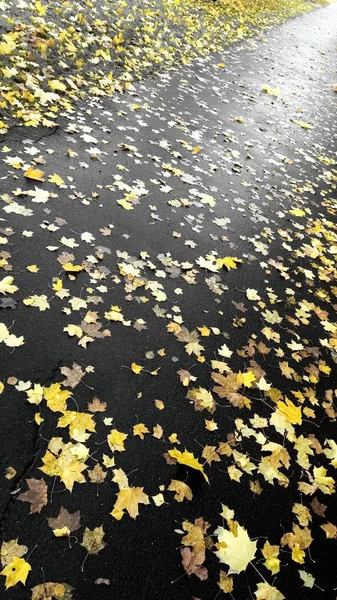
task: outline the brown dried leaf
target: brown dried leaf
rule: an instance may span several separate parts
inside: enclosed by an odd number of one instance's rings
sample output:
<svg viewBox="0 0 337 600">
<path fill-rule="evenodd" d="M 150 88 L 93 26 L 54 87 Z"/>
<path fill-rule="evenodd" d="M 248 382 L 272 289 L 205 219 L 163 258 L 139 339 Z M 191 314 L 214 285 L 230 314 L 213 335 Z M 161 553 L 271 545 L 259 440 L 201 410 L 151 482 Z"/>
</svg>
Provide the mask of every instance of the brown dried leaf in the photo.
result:
<svg viewBox="0 0 337 600">
<path fill-rule="evenodd" d="M 81 324 L 81 328 L 84 333 L 91 337 L 96 338 L 103 338 L 107 336 L 111 336 L 111 334 L 110 330 L 106 329 L 102 331 L 100 331 L 102 327 L 102 323 L 88 323 L 82 320 Z"/>
<path fill-rule="evenodd" d="M 96 484 L 103 483 L 107 475 L 107 472 L 103 470 L 101 466 L 97 463 L 93 469 L 89 471 L 88 472 L 89 477 L 91 482 Z"/>
<path fill-rule="evenodd" d="M 72 368 L 66 367 L 61 367 L 60 370 L 62 374 L 66 376 L 65 380 L 61 382 L 63 386 L 68 387 L 75 388 L 81 381 L 85 373 L 82 369 L 80 365 L 79 365 L 74 362 Z"/>
<path fill-rule="evenodd" d="M 194 574 L 202 581 L 208 579 L 208 572 L 206 568 L 201 566 L 204 560 L 204 554 L 200 553 L 196 554 L 188 547 L 181 549 L 182 563 L 184 569 L 189 576 Z"/>
<path fill-rule="evenodd" d="M 212 379 L 219 385 L 213 388 L 213 391 L 221 398 L 228 398 L 229 395 L 236 393 L 241 386 L 240 382 L 238 382 L 237 373 L 230 373 L 226 376 L 220 374 L 212 371 L 211 375 Z"/>
<path fill-rule="evenodd" d="M 97 412 L 104 412 L 106 411 L 107 403 L 105 402 L 101 402 L 99 398 L 98 397 L 94 397 L 91 402 L 90 401 L 87 405 L 89 411 L 94 413 Z"/>
<path fill-rule="evenodd" d="M 103 298 L 100 296 L 89 296 L 87 299 L 87 303 L 94 303 L 92 304 L 96 305 L 100 303 L 103 303 Z"/>
<path fill-rule="evenodd" d="M 70 263 L 71 263 L 75 260 L 75 256 L 72 254 L 64 251 L 59 255 L 57 259 L 60 264 L 63 265 L 69 262 Z"/>
<path fill-rule="evenodd" d="M 182 384 L 186 387 L 188 386 L 191 380 L 194 381 L 196 380 L 196 377 L 192 376 L 192 375 L 189 371 L 184 369 L 181 369 L 177 371 L 177 375 L 178 375 Z"/>
<path fill-rule="evenodd" d="M 327 505 L 324 504 L 319 502 L 316 496 L 314 498 L 311 503 L 312 510 L 319 516 L 325 518 L 325 512 L 327 508 Z"/>
<path fill-rule="evenodd" d="M 70 513 L 63 507 L 61 507 L 58 516 L 55 518 L 48 518 L 48 524 L 50 528 L 54 530 L 57 529 L 61 529 L 67 527 L 71 533 L 72 532 L 80 528 L 80 511 L 76 511 L 75 513 Z"/>
<path fill-rule="evenodd" d="M 43 478 L 37 479 L 32 478 L 26 480 L 29 489 L 25 492 L 19 495 L 18 499 L 23 502 L 29 502 L 31 506 L 30 507 L 30 514 L 35 513 L 40 513 L 43 507 L 47 505 L 48 502 L 47 493 L 48 488 Z"/>
<path fill-rule="evenodd" d="M 167 464 L 170 465 L 174 465 L 176 464 L 176 460 L 173 458 L 172 458 L 167 452 L 163 454 L 163 455 L 165 459 Z"/>
</svg>

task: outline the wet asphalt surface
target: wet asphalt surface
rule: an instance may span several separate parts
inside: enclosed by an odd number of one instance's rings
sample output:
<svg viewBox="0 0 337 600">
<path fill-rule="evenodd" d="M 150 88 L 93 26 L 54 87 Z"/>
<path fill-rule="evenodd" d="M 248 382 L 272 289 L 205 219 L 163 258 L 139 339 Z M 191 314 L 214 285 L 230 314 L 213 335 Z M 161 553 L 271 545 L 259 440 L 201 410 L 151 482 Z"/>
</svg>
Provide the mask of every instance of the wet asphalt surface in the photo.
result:
<svg viewBox="0 0 337 600">
<path fill-rule="evenodd" d="M 26 478 L 41 478 L 41 460 L 53 435 L 69 439 L 64 429 L 57 429 L 55 414 L 38 406 L 44 421 L 40 426 L 34 422 L 35 407 L 26 402 L 25 393 L 8 384 L 0 398 L 0 424 L 1 474 L 10 466 L 17 472 L 13 479 L 1 478 L 1 540 L 17 539 L 29 548 L 31 571 L 25 588 L 20 584 L 6 591 L 1 577 L 1 596 L 10 600 L 29 600 L 32 587 L 47 580 L 65 582 L 74 587 L 73 599 L 213 600 L 218 592 L 219 561 L 211 551 L 206 562 L 210 579 L 205 582 L 186 576 L 171 584 L 183 574 L 179 551 L 181 522 L 203 516 L 213 531 L 221 523 L 221 502 L 235 509 L 237 520 L 247 529 L 251 538 L 266 536 L 274 545 L 293 524 L 291 506 L 301 498 L 296 486 L 302 469 L 294 463 L 289 488 L 264 483 L 261 496 L 252 494 L 246 473 L 238 484 L 229 480 L 222 462 L 206 465 L 210 486 L 193 470 L 167 464 L 162 454 L 174 446 L 166 439 L 175 431 L 184 447 L 200 456 L 204 445 L 225 441 L 234 428 L 234 419 L 269 414 L 264 404 L 246 414 L 231 406 L 212 415 L 219 429 L 209 433 L 203 423 L 212 416 L 194 410 L 176 373 L 185 368 L 197 376 L 197 385 L 212 389 L 209 364 L 224 342 L 234 351 L 241 348 L 265 326 L 259 310 L 248 302 L 243 291 L 253 287 L 267 303 L 269 287 L 281 301 L 275 306 L 282 316 L 293 314 L 285 290 L 297 286 L 295 299 L 312 301 L 315 288 L 329 289 L 331 282 L 317 281 L 310 285 L 300 269 L 311 269 L 311 257 L 294 257 L 279 231 L 301 232 L 302 222 L 288 212 L 295 205 L 311 209 L 313 218 L 326 217 L 336 223 L 336 215 L 321 204 L 327 197 L 336 199 L 336 191 L 327 173 L 337 169 L 316 159 L 318 154 L 336 158 L 336 45 L 337 5 L 332 5 L 291 21 L 259 37 L 226 48 L 224 52 L 135 85 L 133 92 L 107 99 L 93 99 L 62 118 L 56 130 L 14 128 L 1 143 L 28 165 L 40 154 L 47 162 L 38 165 L 47 176 L 57 173 L 66 185 L 35 184 L 58 195 L 45 203 L 31 202 L 31 197 L 18 193 L 14 200 L 32 211 L 28 215 L 0 212 L 0 226 L 14 228 L 5 250 L 11 253 L 12 275 L 19 289 L 12 297 L 17 304 L 0 309 L 0 319 L 17 336 L 24 335 L 25 344 L 13 350 L 1 344 L 1 378 L 5 384 L 9 376 L 46 386 L 63 380 L 59 368 L 77 363 L 91 368 L 73 394 L 80 412 L 95 395 L 108 405 L 105 413 L 95 413 L 96 433 L 87 441 L 91 454 L 101 462 L 102 453 L 110 453 L 105 440 L 110 430 L 102 418 L 113 418 L 113 426 L 129 435 L 125 453 L 115 453 L 116 465 L 130 475 L 130 482 L 153 497 L 174 478 L 186 481 L 194 493 L 192 502 L 175 503 L 167 491 L 163 506 L 142 506 L 136 521 L 127 515 L 117 522 L 110 515 L 117 491 L 110 474 L 102 485 L 76 484 L 71 495 L 59 481 L 44 475 L 50 500 L 40 513 L 29 515 L 29 506 L 15 498 L 26 489 Z M 320 588 L 304 589 L 289 554 L 273 584 L 290 600 L 334 598 L 335 540 L 326 540 L 319 517 L 314 515 L 311 527 L 314 540 L 303 568 L 315 576 Z M 88 557 L 83 574 L 80 568 L 86 552 L 75 539 L 55 539 L 46 519 L 57 515 L 61 506 L 81 513 L 81 530 L 75 533 L 80 542 L 84 527 L 104 526 L 106 546 L 99 554 Z M 165 327 L 177 314 L 190 331 L 202 326 L 218 328 L 222 334 L 200 339 L 205 348 L 206 364 L 198 363 Z M 79 324 L 87 310 L 98 311 L 101 322 L 112 334 L 82 347 L 62 329 L 70 324 Z M 199 267 L 195 260 L 211 252 L 243 259 L 238 268 L 209 281 L 214 274 Z M 25 180 L 22 172 L 1 161 L 0 194 L 33 189 L 35 182 Z M 254 357 L 267 372 L 266 378 L 284 393 L 302 387 L 282 376 L 276 355 Z M 158 286 L 132 289 L 117 265 L 122 262 L 140 270 L 147 280 L 161 283 L 167 299 L 158 301 Z M 74 298 L 100 297 L 85 310 L 69 310 L 68 298 L 55 297 L 51 281 L 60 276 Z M 249 599 L 261 579 L 250 567 L 235 579 L 234 600 Z M 305 423 L 305 434 L 316 434 L 320 441 L 336 438 L 334 421 L 322 416 L 315 424 Z M 57 258 L 65 251 L 75 255 L 75 264 L 89 264 L 91 269 L 68 281 Z M 318 321 L 313 327 L 300 323 L 294 327 L 296 334 L 314 347 L 325 334 Z M 318 396 L 336 387 L 336 365 L 327 349 L 322 353 L 332 372 L 317 384 Z M 132 427 L 139 421 L 151 430 L 158 422 L 165 431 L 164 439 L 132 437 Z M 21 302 L 32 294 L 46 294 L 51 308 L 42 312 Z M 103 319 L 111 305 L 120 307 L 129 327 Z M 244 371 L 250 360 L 234 353 L 229 364 L 233 372 Z M 260 266 L 271 259 L 289 266 L 290 281 L 284 280 L 277 268 Z M 318 496 L 328 506 L 327 519 L 334 523 L 337 505 L 333 496 Z M 128 369 L 133 361 L 151 371 L 160 368 L 158 375 L 135 375 Z M 129 211 L 117 203 L 126 193 L 139 197 Z M 264 85 L 281 89 L 278 98 L 262 92 Z M 60 244 L 61 237 L 75 238 L 75 249 Z M 183 279 L 187 261 L 199 272 Z M 293 123 L 296 119 L 314 125 L 309 131 Z M 324 305 L 333 323 L 336 306 Z M 133 325 L 142 318 L 147 327 L 139 332 Z M 282 335 L 285 344 L 295 338 L 287 329 Z M 200 193 L 212 196 L 217 202 L 211 207 Z M 156 409 L 154 399 L 161 399 L 165 405 L 163 412 Z M 95 237 L 90 243 L 80 239 L 84 231 Z M 40 267 L 36 275 L 25 270 L 33 263 Z M 242 327 L 232 326 L 235 318 L 246 318 Z M 292 249 L 299 247 L 302 239 L 294 234 Z M 245 451 L 255 453 L 250 441 L 245 440 Z M 109 585 L 94 583 L 99 578 L 109 579 Z M 185 175 L 175 175 L 171 168 L 179 168 Z M 263 571 L 270 584 L 275 579 Z M 78 154 L 70 158 L 68 148 Z"/>
</svg>

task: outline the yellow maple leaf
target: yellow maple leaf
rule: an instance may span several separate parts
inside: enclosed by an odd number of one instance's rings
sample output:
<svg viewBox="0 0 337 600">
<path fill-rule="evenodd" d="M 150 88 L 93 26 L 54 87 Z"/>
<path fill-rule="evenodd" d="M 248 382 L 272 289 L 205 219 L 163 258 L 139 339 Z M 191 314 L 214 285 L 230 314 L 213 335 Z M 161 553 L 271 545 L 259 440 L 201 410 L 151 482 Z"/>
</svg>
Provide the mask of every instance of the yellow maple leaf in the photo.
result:
<svg viewBox="0 0 337 600">
<path fill-rule="evenodd" d="M 171 480 L 171 482 L 167 489 L 170 491 L 172 491 L 176 492 L 174 498 L 177 502 L 182 502 L 185 498 L 188 500 L 192 500 L 192 496 L 193 497 L 191 488 L 186 484 L 183 482 L 179 480 Z"/>
<path fill-rule="evenodd" d="M 27 399 L 29 403 L 37 405 L 41 402 L 43 397 L 44 389 L 40 384 L 34 384 L 34 387 L 27 391 Z"/>
<path fill-rule="evenodd" d="M 233 590 L 233 578 L 228 576 L 226 572 L 220 570 L 220 579 L 218 583 L 219 588 L 225 593 L 227 594 L 232 592 Z"/>
<path fill-rule="evenodd" d="M 135 436 L 139 436 L 143 441 L 144 437 L 144 434 L 149 433 L 149 429 L 142 423 L 138 423 L 140 424 L 136 424 L 133 428 L 133 435 Z"/>
<path fill-rule="evenodd" d="M 93 415 L 88 413 L 82 413 L 75 411 L 64 411 L 62 417 L 60 417 L 58 422 L 57 427 L 65 427 L 69 426 L 69 434 L 71 438 L 79 442 L 84 442 L 88 439 L 90 435 L 87 431 L 91 432 L 95 432 L 95 423 L 93 419 Z"/>
<path fill-rule="evenodd" d="M 182 523 L 183 529 L 187 532 L 182 539 L 181 542 L 183 545 L 192 547 L 192 551 L 196 554 L 200 554 L 201 562 L 204 562 L 206 545 L 205 542 L 205 535 L 209 526 L 209 524 L 202 519 L 204 518 L 199 518 L 195 520 L 194 524 L 189 522 L 190 521 L 185 521 Z"/>
<path fill-rule="evenodd" d="M 296 406 L 285 396 L 285 402 L 281 401 L 277 402 L 277 408 L 279 413 L 285 418 L 288 423 L 301 425 L 302 421 L 301 412 L 301 407 Z"/>
<path fill-rule="evenodd" d="M 270 570 L 273 575 L 274 575 L 280 571 L 280 560 L 278 559 L 279 551 L 279 546 L 275 545 L 271 545 L 267 539 L 261 551 L 265 559 L 264 565 Z"/>
<path fill-rule="evenodd" d="M 138 516 L 139 512 L 138 504 L 149 504 L 149 500 L 148 496 L 144 493 L 142 487 L 130 487 L 120 490 L 117 496 L 117 500 L 113 510 L 110 514 L 114 517 L 117 513 L 117 517 L 126 510 L 129 514 L 134 519 Z"/>
<path fill-rule="evenodd" d="M 192 453 L 186 450 L 182 452 L 175 448 L 174 449 L 168 450 L 168 454 L 173 458 L 179 463 L 187 466 L 201 472 L 207 482 L 209 483 L 208 476 L 204 472 L 203 467 L 195 457 Z"/>
<path fill-rule="evenodd" d="M 73 444 L 70 442 L 65 444 L 58 438 L 52 438 L 48 445 L 48 449 L 42 458 L 43 464 L 39 469 L 51 477 L 59 476 L 61 480 L 69 491 L 72 491 L 75 482 L 81 483 L 85 483 L 85 478 L 82 473 L 88 466 L 83 462 L 88 455 L 88 451 L 83 444 Z"/>
<path fill-rule="evenodd" d="M 222 509 L 221 513 L 219 513 L 227 522 L 233 520 L 235 515 L 234 510 L 223 504 L 221 504 Z"/>
<path fill-rule="evenodd" d="M 231 269 L 236 269 L 237 267 L 237 263 L 242 263 L 242 259 L 240 259 L 236 257 L 223 257 L 225 258 L 220 258 L 216 260 L 216 264 L 217 268 L 226 267 L 228 271 Z"/>
<path fill-rule="evenodd" d="M 110 457 L 104 454 L 103 455 L 103 463 L 105 467 L 110 468 L 115 466 L 115 461 L 114 457 Z"/>
<path fill-rule="evenodd" d="M 31 265 L 27 266 L 27 270 L 32 273 L 36 273 L 40 270 L 39 269 L 36 264 Z"/>
<path fill-rule="evenodd" d="M 124 443 L 128 435 L 118 431 L 117 429 L 113 429 L 107 437 L 107 439 L 109 446 L 112 451 L 125 451 Z"/>
<path fill-rule="evenodd" d="M 56 279 L 56 280 L 52 285 L 53 290 L 56 291 L 60 291 L 63 287 L 63 283 L 61 279 Z"/>
<path fill-rule="evenodd" d="M 22 558 L 13 557 L 12 561 L 0 572 L 0 575 L 6 576 L 6 581 L 5 585 L 6 589 L 16 585 L 18 582 L 22 582 L 25 585 L 28 574 L 31 569 L 31 565 Z"/>
<path fill-rule="evenodd" d="M 120 468 L 121 469 L 115 469 L 113 472 L 114 476 L 112 480 L 113 481 L 118 485 L 120 490 L 125 489 L 130 487 L 128 482 L 128 478 L 124 471 Z"/>
<path fill-rule="evenodd" d="M 70 337 L 77 336 L 75 337 L 81 338 L 83 334 L 83 333 L 82 329 L 78 326 L 73 324 L 69 324 L 69 325 L 63 328 L 63 331 L 67 332 Z"/>
<path fill-rule="evenodd" d="M 208 327 L 204 326 L 202 327 L 198 327 L 197 329 L 199 330 L 202 337 L 207 337 L 209 336 L 211 331 Z"/>
<path fill-rule="evenodd" d="M 48 408 L 54 412 L 63 412 L 67 410 L 67 399 L 72 395 L 70 391 L 66 390 L 61 390 L 61 386 L 60 383 L 56 383 L 44 388 L 43 394 L 48 406 Z"/>
<path fill-rule="evenodd" d="M 218 429 L 218 426 L 217 423 L 212 419 L 213 420 L 209 420 L 205 419 L 205 426 L 208 431 L 214 431 Z"/>
<path fill-rule="evenodd" d="M 119 199 L 121 200 L 117 200 L 117 204 L 121 205 L 125 210 L 132 210 L 134 209 L 133 204 L 125 199 Z"/>
<path fill-rule="evenodd" d="M 257 589 L 255 593 L 256 600 L 284 600 L 285 597 L 283 595 L 278 589 L 270 585 L 266 582 L 262 583 L 257 584 Z"/>
<path fill-rule="evenodd" d="M 289 213 L 295 216 L 302 217 L 300 216 L 305 216 L 305 214 L 306 214 L 304 210 L 299 208 L 291 208 L 293 209 L 289 210 Z"/>
<path fill-rule="evenodd" d="M 332 494 L 334 491 L 334 480 L 332 477 L 326 476 L 327 470 L 322 466 L 320 467 L 314 467 L 313 469 L 314 483 L 323 493 L 328 494 Z"/>
<path fill-rule="evenodd" d="M 336 539 L 337 537 L 337 527 L 333 524 L 329 522 L 328 523 L 321 525 L 321 528 L 326 534 L 327 539 Z"/>
<path fill-rule="evenodd" d="M 205 409 L 212 413 L 215 409 L 215 402 L 211 392 L 206 389 L 202 387 L 194 388 L 189 390 L 186 397 L 194 402 L 195 410 L 198 411 Z"/>
<path fill-rule="evenodd" d="M 43 171 L 39 169 L 35 169 L 32 167 L 30 167 L 24 174 L 24 175 L 26 178 L 42 182 L 46 180 L 43 179 L 44 172 Z"/>
<path fill-rule="evenodd" d="M 48 83 L 49 87 L 54 91 L 66 91 L 66 87 L 64 83 L 58 80 L 49 80 Z"/>
<path fill-rule="evenodd" d="M 14 280 L 14 278 L 10 276 L 6 276 L 5 278 L 0 281 L 0 293 L 4 294 L 8 293 L 12 294 L 13 293 L 19 289 L 17 286 L 13 285 L 12 284 Z"/>
<path fill-rule="evenodd" d="M 73 263 L 69 262 L 66 263 L 62 265 L 62 267 L 66 272 L 68 272 L 74 273 L 79 272 L 83 270 L 83 266 L 81 265 L 74 265 Z"/>
<path fill-rule="evenodd" d="M 140 374 L 144 367 L 137 364 L 133 362 L 131 365 L 131 370 L 136 374 Z"/>
<path fill-rule="evenodd" d="M 153 427 L 153 437 L 158 438 L 156 439 L 161 439 L 163 435 L 163 429 L 158 423 L 157 425 Z"/>
<path fill-rule="evenodd" d="M 331 439 L 326 439 L 326 444 L 331 447 L 329 448 L 324 449 L 324 453 L 327 457 L 327 458 L 331 459 L 331 463 L 330 464 L 336 468 L 337 468 L 337 445 L 335 441 Z"/>
<path fill-rule="evenodd" d="M 46 295 L 43 294 L 39 296 L 38 295 L 34 295 L 24 299 L 23 302 L 26 306 L 30 306 L 39 308 L 40 311 L 45 311 L 45 310 L 50 308 L 50 305 L 47 299 Z"/>
<path fill-rule="evenodd" d="M 170 442 L 174 444 L 177 443 L 175 444 L 180 444 L 180 441 L 179 441 L 177 433 L 172 433 L 168 438 Z"/>
<path fill-rule="evenodd" d="M 41 425 L 41 424 L 44 420 L 41 416 L 41 414 L 39 413 L 35 413 L 34 419 L 37 425 Z"/>
<path fill-rule="evenodd" d="M 219 526 L 215 532 L 218 537 L 218 545 L 219 549 L 215 552 L 221 562 L 226 564 L 230 567 L 229 574 L 234 573 L 239 573 L 246 569 L 248 565 L 255 557 L 257 542 L 251 541 L 246 530 L 238 524 L 236 528 L 235 532 L 227 530 Z"/>
<path fill-rule="evenodd" d="M 60 187 L 66 183 L 64 181 L 58 174 L 54 173 L 54 174 L 49 176 L 48 179 L 48 181 L 54 183 Z"/>
<path fill-rule="evenodd" d="M 292 549 L 292 560 L 298 563 L 302 564 L 304 563 L 305 553 L 301 548 L 300 550 L 300 546 L 299 544 L 295 544 Z"/>
<path fill-rule="evenodd" d="M 256 379 L 255 375 L 252 371 L 248 371 L 244 373 L 239 372 L 237 375 L 237 381 L 242 387 L 242 385 L 246 387 L 251 388 L 253 383 Z"/>
<path fill-rule="evenodd" d="M 102 550 L 106 545 L 103 540 L 104 534 L 103 526 L 93 528 L 95 529 L 91 530 L 86 527 L 83 535 L 83 539 L 81 545 L 87 550 L 88 554 L 96 554 Z"/>
</svg>

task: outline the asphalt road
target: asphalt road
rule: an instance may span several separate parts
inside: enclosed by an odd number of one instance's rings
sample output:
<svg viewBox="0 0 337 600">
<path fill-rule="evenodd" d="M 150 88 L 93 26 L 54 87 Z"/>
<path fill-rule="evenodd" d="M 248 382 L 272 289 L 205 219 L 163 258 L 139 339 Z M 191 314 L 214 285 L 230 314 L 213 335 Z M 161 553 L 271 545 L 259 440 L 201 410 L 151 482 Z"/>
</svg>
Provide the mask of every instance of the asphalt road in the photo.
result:
<svg viewBox="0 0 337 600">
<path fill-rule="evenodd" d="M 320 340 L 333 336 L 336 306 L 333 265 L 336 232 L 336 41 L 337 4 L 295 19 L 256 38 L 228 47 L 221 53 L 146 80 L 124 95 L 92 99 L 62 117 L 57 130 L 15 128 L 1 141 L 0 234 L 7 238 L 0 256 L 13 266 L 0 277 L 12 276 L 18 290 L 1 298 L 0 319 L 15 336 L 24 336 L 24 344 L 14 349 L 1 343 L 1 379 L 6 387 L 0 397 L 1 502 L 1 540 L 17 539 L 29 549 L 25 557 L 32 568 L 26 583 L 4 590 L 4 577 L 0 580 L 1 597 L 11 600 L 31 599 L 31 588 L 46 581 L 71 584 L 74 599 L 214 600 L 218 592 L 219 561 L 211 550 L 207 551 L 208 581 L 183 575 L 180 553 L 182 521 L 202 517 L 211 524 L 209 534 L 222 524 L 221 503 L 228 505 L 251 538 L 277 545 L 296 520 L 291 510 L 295 502 L 309 507 L 312 497 L 298 492 L 298 481 L 310 481 L 296 459 L 295 449 L 269 424 L 265 431 L 267 440 L 287 445 L 291 458 L 288 487 L 266 482 L 261 474 L 243 472 L 240 482 L 233 481 L 226 470 L 235 460 L 224 456 L 204 467 L 210 486 L 196 470 L 168 463 L 162 455 L 172 448 L 187 449 L 200 459 L 204 445 L 215 446 L 235 434 L 238 450 L 259 463 L 262 449 L 248 437 L 240 437 L 238 418 L 249 424 L 255 413 L 268 420 L 275 406 L 255 385 L 245 391 L 252 400 L 252 410 L 238 408 L 221 398 L 215 413 L 196 411 L 176 373 L 184 368 L 198 379 L 188 387 L 213 388 L 211 360 L 224 360 L 235 374 L 251 368 L 257 382 L 262 372 L 272 387 L 294 400 L 293 390 L 310 397 L 309 387 L 319 399 L 314 418 L 308 416 L 296 430 L 296 436 L 314 434 L 324 448 L 325 439 L 336 439 L 334 416 L 323 410 L 327 391 L 336 389 L 336 354 Z M 105 439 L 113 427 L 128 434 L 124 452 L 114 451 L 116 467 L 126 471 L 131 486 L 140 486 L 151 497 L 163 492 L 165 504 L 140 506 L 140 515 L 134 520 L 127 514 L 119 521 L 110 516 L 118 490 L 110 469 L 103 484 L 75 483 L 72 493 L 57 479 L 39 471 L 50 439 L 58 436 L 68 443 L 68 430 L 56 426 L 60 415 L 48 409 L 44 400 L 37 407 L 27 401 L 26 392 L 13 379 L 47 387 L 64 379 L 60 369 L 76 363 L 88 370 L 68 402 L 68 410 L 85 412 L 94 395 L 107 404 L 106 411 L 93 414 L 97 429 L 86 442 L 90 452 L 88 468 L 103 464 L 103 454 L 113 456 Z M 336 497 L 317 491 L 318 500 L 328 506 L 325 520 L 313 513 L 309 528 L 314 539 L 302 565 L 292 561 L 289 546 L 281 551 L 281 571 L 274 578 L 261 563 L 256 563 L 263 576 L 290 600 L 334 598 L 336 541 L 327 538 L 320 525 L 336 521 Z M 61 506 L 81 513 L 81 526 L 70 539 L 54 537 L 46 519 L 57 516 Z M 48 485 L 48 503 L 39 513 L 29 514 L 29 505 L 16 497 L 27 489 L 26 479 L 43 477 Z M 199 327 L 211 329 L 207 337 L 198 332 L 203 351 L 189 355 L 181 342 L 166 327 L 174 321 L 191 331 Z M 81 566 L 87 552 L 80 544 L 84 529 L 104 525 L 106 548 L 87 559 L 82 573 Z M 234 576 L 234 600 L 248 599 L 263 579 L 250 565 L 244 573 Z M 194 497 L 179 504 L 167 488 L 172 478 L 188 483 Z M 79 334 L 84 340 L 63 330 L 70 325 L 84 326 L 86 314 L 103 325 Z M 238 258 L 237 269 L 218 269 L 207 255 Z M 24 172 L 39 157 L 36 167 L 44 170 L 45 183 L 25 179 Z M 320 451 L 310 458 L 314 466 L 324 466 L 333 478 L 334 468 Z M 22 300 L 44 294 L 50 306 L 42 311 Z M 319 587 L 304 588 L 297 569 L 313 574 Z M 105 318 L 112 306 L 119 307 L 125 324 Z M 142 422 L 149 430 L 143 440 L 132 434 L 134 425 Z M 312 350 L 299 359 L 291 345 L 297 343 Z M 280 336 L 269 342 L 260 331 L 267 326 Z M 306 322 L 305 302 L 320 307 Z M 58 296 L 52 286 L 60 278 L 67 293 Z M 165 432 L 161 440 L 152 436 L 152 429 L 159 423 Z M 84 267 L 76 274 L 61 267 L 68 262 Z M 261 482 L 262 495 L 251 492 L 250 480 Z M 289 378 L 281 371 L 280 360 L 295 370 Z M 261 315 L 265 311 L 277 311 L 282 323 Z M 21 159 L 19 170 L 4 160 L 9 156 Z M 205 419 L 214 420 L 218 427 L 214 432 L 205 428 Z M 254 289 L 260 298 L 254 301 L 246 297 L 246 289 Z M 130 370 L 132 362 L 145 368 L 138 376 Z M 9 466 L 16 470 L 13 479 L 4 477 Z M 24 194 L 36 187 L 50 194 Z M 273 350 L 253 349 L 255 340 Z M 167 439 L 176 432 L 180 446 Z M 159 411 L 154 402 L 160 399 L 166 407 Z M 232 355 L 218 351 L 226 343 Z M 54 173 L 64 182 L 47 181 Z M 36 412 L 41 413 L 41 425 L 33 419 Z M 33 264 L 39 268 L 35 274 L 26 269 Z"/>
</svg>

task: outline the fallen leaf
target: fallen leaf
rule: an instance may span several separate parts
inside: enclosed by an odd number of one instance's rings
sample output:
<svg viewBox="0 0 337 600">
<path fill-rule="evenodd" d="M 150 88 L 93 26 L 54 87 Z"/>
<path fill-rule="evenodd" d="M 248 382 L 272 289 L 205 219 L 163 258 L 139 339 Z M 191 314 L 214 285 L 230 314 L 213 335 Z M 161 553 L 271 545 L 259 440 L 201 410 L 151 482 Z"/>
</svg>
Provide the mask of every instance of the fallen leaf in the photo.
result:
<svg viewBox="0 0 337 600">
<path fill-rule="evenodd" d="M 149 500 L 148 496 L 144 493 L 142 487 L 129 487 L 119 491 L 117 495 L 117 500 L 114 506 L 113 510 L 110 514 L 115 517 L 116 513 L 118 515 L 126 510 L 133 519 L 137 517 L 139 513 L 138 504 L 149 504 Z"/>
<path fill-rule="evenodd" d="M 84 546 L 89 554 L 98 554 L 106 545 L 103 540 L 104 534 L 103 526 L 94 528 L 93 531 L 86 527 L 83 535 L 83 539 L 80 546 Z"/>
<path fill-rule="evenodd" d="M 185 498 L 188 500 L 192 500 L 192 496 L 193 497 L 191 488 L 186 484 L 183 482 L 179 480 L 171 480 L 171 481 L 167 489 L 170 491 L 176 492 L 174 498 L 177 502 L 182 502 Z"/>
<path fill-rule="evenodd" d="M 238 525 L 235 533 L 231 531 L 227 530 L 219 526 L 215 532 L 218 537 L 218 545 L 219 549 L 215 552 L 221 562 L 226 564 L 230 567 L 229 574 L 233 573 L 235 574 L 244 571 L 248 565 L 255 557 L 257 542 L 251 541 L 246 530 L 242 526 Z"/>
<path fill-rule="evenodd" d="M 193 574 L 197 576 L 201 581 L 208 579 L 208 572 L 206 568 L 201 566 L 204 559 L 202 554 L 195 554 L 191 549 L 187 547 L 180 550 L 182 558 L 182 564 L 184 569 L 189 576 Z"/>
<path fill-rule="evenodd" d="M 6 581 L 5 584 L 6 590 L 11 587 L 16 585 L 19 581 L 25 585 L 28 574 L 31 569 L 30 564 L 23 559 L 18 557 L 13 557 L 12 561 L 8 564 L 5 567 L 0 573 L 2 575 L 6 577 Z"/>
<path fill-rule="evenodd" d="M 194 469 L 201 472 L 206 481 L 209 483 L 208 476 L 204 472 L 203 467 L 195 457 L 192 453 L 186 450 L 182 452 L 175 448 L 168 451 L 169 456 L 174 459 L 179 463 Z"/>
<path fill-rule="evenodd" d="M 32 167 L 30 167 L 24 174 L 25 177 L 29 179 L 40 181 L 42 182 L 46 180 L 43 179 L 44 172 L 43 171 L 39 169 L 35 169 Z"/>
<path fill-rule="evenodd" d="M 72 600 L 73 597 L 72 594 L 73 587 L 68 584 L 64 583 L 45 582 L 37 585 L 32 588 L 32 593 L 31 600 Z"/>
<path fill-rule="evenodd" d="M 20 494 L 17 498 L 21 501 L 30 503 L 30 514 L 36 513 L 40 513 L 43 507 L 47 505 L 48 501 L 47 492 L 48 488 L 43 478 L 37 479 L 32 478 L 26 480 L 29 489 L 25 492 Z"/>
<path fill-rule="evenodd" d="M 66 376 L 66 379 L 61 382 L 65 387 L 69 387 L 74 388 L 80 383 L 85 373 L 80 366 L 74 362 L 71 368 L 67 367 L 61 367 L 60 370 L 62 374 Z"/>
<path fill-rule="evenodd" d="M 28 552 L 28 548 L 24 545 L 18 544 L 18 539 L 13 539 L 2 543 L 0 550 L 0 561 L 3 567 L 11 563 L 14 557 L 20 558 Z"/>
<path fill-rule="evenodd" d="M 63 507 L 61 507 L 58 516 L 55 518 L 48 518 L 48 524 L 50 528 L 55 529 L 61 529 L 65 527 L 69 530 L 70 533 L 80 528 L 80 511 L 76 511 L 75 513 L 70 513 Z"/>
</svg>

